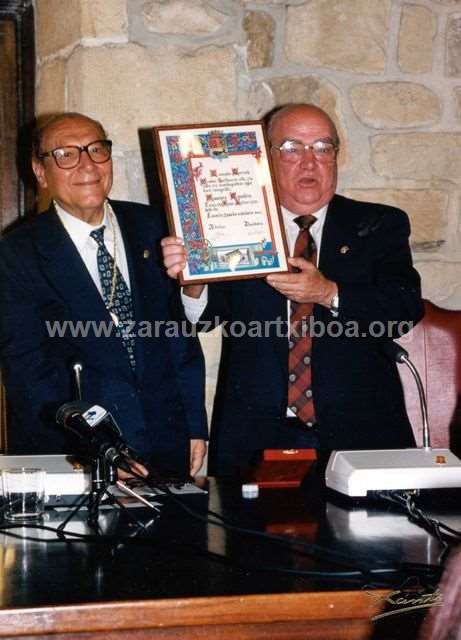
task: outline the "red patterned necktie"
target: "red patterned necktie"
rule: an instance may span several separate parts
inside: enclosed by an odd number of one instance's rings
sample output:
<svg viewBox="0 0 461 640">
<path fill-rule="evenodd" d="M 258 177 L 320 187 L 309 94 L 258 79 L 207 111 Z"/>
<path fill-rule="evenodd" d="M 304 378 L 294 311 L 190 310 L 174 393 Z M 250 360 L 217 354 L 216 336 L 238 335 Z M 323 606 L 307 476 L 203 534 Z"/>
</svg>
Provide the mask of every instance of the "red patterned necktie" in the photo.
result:
<svg viewBox="0 0 461 640">
<path fill-rule="evenodd" d="M 298 303 L 291 300 L 288 373 L 289 371 L 288 396 L 288 406 L 299 419 L 309 427 L 313 425 L 315 421 L 311 384 L 311 355 L 312 339 L 309 333 L 309 319 L 313 311 L 313 303 Z M 315 243 L 309 231 L 312 224 L 317 220 L 315 216 L 307 215 L 298 217 L 294 220 L 300 228 L 294 251 L 294 257 L 303 257 L 316 265 L 317 259 L 317 253 Z"/>
</svg>

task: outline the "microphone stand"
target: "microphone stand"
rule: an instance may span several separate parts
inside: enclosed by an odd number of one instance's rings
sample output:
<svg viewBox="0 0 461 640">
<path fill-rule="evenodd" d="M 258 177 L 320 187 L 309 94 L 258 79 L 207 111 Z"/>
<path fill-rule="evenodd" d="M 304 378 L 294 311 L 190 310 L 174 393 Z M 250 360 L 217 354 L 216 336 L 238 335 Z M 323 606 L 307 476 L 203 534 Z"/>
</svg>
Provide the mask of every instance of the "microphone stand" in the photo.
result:
<svg viewBox="0 0 461 640">
<path fill-rule="evenodd" d="M 108 490 L 108 486 L 115 484 L 123 491 L 158 513 L 158 509 L 141 496 L 117 479 L 117 468 L 124 465 L 116 462 L 120 457 L 120 451 L 113 447 L 106 448 L 91 456 L 90 471 L 90 490 L 88 494 L 83 493 L 77 500 L 67 517 L 57 528 L 59 534 L 63 533 L 69 521 L 87 504 L 88 512 L 87 525 L 97 533 L 101 533 L 98 522 L 100 507 L 104 499 L 113 506 L 117 505 L 138 527 L 144 529 L 151 525 L 153 520 L 145 525 L 137 519 L 121 501 Z M 84 367 L 81 362 L 77 361 L 72 364 L 75 389 L 78 401 L 82 401 L 82 386 L 81 375 Z"/>
<path fill-rule="evenodd" d="M 57 528 L 58 534 L 62 534 L 66 526 L 77 513 L 86 505 L 88 509 L 87 525 L 97 533 L 101 533 L 99 525 L 100 509 L 103 499 L 113 506 L 118 506 L 123 513 L 141 529 L 147 529 L 146 525 L 136 518 L 130 509 L 129 509 L 114 495 L 108 490 L 108 486 L 114 484 L 144 505 L 149 507 L 158 513 L 159 511 L 155 505 L 150 504 L 147 500 L 128 487 L 121 481 L 117 480 L 117 466 L 107 460 L 105 453 L 101 453 L 96 456 L 92 457 L 90 468 L 90 490 L 88 494 L 84 493 L 79 497 L 69 513 L 62 523 Z M 152 520 L 148 523 L 149 527 L 153 522 Z"/>
<path fill-rule="evenodd" d="M 410 371 L 416 383 L 419 398 L 423 429 L 423 446 L 424 450 L 429 451 L 431 450 L 431 442 L 428 418 L 428 413 L 426 397 L 421 378 L 416 368 L 409 357 L 409 353 L 399 344 L 393 341 L 389 341 L 383 346 L 383 350 L 389 359 L 401 364 L 402 363 L 406 365 Z"/>
<path fill-rule="evenodd" d="M 329 459 L 325 475 L 327 487 L 352 497 L 364 497 L 370 492 L 383 491 L 418 491 L 422 489 L 457 488 L 461 487 L 461 460 L 447 448 L 432 449 L 431 444 L 426 397 L 421 379 L 406 350 L 390 339 L 382 345 L 383 353 L 396 363 L 404 363 L 410 370 L 417 384 L 423 423 L 423 446 L 401 449 L 355 450 L 333 451 Z"/>
<path fill-rule="evenodd" d="M 115 480 L 116 473 L 112 465 L 109 465 L 104 455 L 100 454 L 91 457 L 90 476 L 90 490 L 89 494 L 82 494 L 66 518 L 57 528 L 61 534 L 68 523 L 87 502 L 88 506 L 88 515 L 87 522 L 89 527 L 98 531 L 99 508 L 107 488 L 108 482 L 113 483 Z M 72 363 L 73 380 L 77 401 L 82 401 L 82 386 L 81 375 L 84 367 L 80 361 L 76 361 Z"/>
<path fill-rule="evenodd" d="M 99 455 L 91 460 L 91 468 L 90 475 L 91 479 L 90 492 L 88 496 L 88 516 L 87 521 L 89 526 L 96 530 L 99 516 L 99 508 L 107 488 L 108 482 L 113 483 L 113 478 L 114 470 L 110 465 L 108 466 L 103 456 Z M 109 475 L 109 480 L 106 479 Z"/>
<path fill-rule="evenodd" d="M 416 368 L 409 358 L 407 353 L 402 353 L 398 361 L 404 363 L 409 369 L 413 376 L 417 386 L 420 404 L 423 428 L 423 448 L 428 451 L 431 449 L 430 431 L 429 429 L 427 403 L 421 378 Z"/>
</svg>

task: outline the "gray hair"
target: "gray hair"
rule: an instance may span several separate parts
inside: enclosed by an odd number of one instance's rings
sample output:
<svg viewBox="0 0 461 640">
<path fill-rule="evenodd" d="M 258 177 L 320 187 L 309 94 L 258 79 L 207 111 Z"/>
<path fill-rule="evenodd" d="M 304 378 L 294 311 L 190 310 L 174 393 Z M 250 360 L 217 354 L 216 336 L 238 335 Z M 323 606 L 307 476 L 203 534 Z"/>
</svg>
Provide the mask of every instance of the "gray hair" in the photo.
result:
<svg viewBox="0 0 461 640">
<path fill-rule="evenodd" d="M 43 120 L 38 122 L 32 134 L 32 156 L 37 159 L 39 159 L 41 151 L 41 145 L 46 132 L 58 123 L 64 120 L 71 119 L 83 119 L 95 125 L 101 131 L 101 139 L 107 139 L 107 134 L 104 128 L 100 122 L 81 113 L 75 112 L 60 112 L 46 116 Z"/>
</svg>

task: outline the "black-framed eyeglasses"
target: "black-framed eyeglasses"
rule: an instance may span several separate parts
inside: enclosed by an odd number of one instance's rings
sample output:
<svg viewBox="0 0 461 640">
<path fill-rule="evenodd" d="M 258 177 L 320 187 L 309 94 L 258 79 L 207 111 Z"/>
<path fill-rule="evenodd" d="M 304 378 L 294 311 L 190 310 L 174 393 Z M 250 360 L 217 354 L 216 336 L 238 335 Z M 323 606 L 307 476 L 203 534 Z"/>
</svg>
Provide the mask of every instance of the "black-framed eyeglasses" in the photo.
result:
<svg viewBox="0 0 461 640">
<path fill-rule="evenodd" d="M 317 140 L 309 144 L 305 144 L 299 141 L 293 140 L 286 140 L 280 145 L 272 145 L 272 148 L 277 149 L 280 153 L 280 157 L 283 162 L 294 163 L 301 159 L 306 151 L 311 150 L 316 160 L 320 162 L 329 162 L 333 161 L 340 145 L 330 140 Z"/>
<path fill-rule="evenodd" d="M 91 160 L 95 163 L 100 164 L 108 161 L 111 157 L 112 141 L 106 139 L 104 140 L 96 140 L 84 146 L 69 146 L 59 147 L 39 154 L 38 158 L 42 159 L 49 156 L 53 157 L 58 167 L 62 169 L 71 169 L 75 167 L 79 164 L 82 152 L 86 152 Z"/>
</svg>

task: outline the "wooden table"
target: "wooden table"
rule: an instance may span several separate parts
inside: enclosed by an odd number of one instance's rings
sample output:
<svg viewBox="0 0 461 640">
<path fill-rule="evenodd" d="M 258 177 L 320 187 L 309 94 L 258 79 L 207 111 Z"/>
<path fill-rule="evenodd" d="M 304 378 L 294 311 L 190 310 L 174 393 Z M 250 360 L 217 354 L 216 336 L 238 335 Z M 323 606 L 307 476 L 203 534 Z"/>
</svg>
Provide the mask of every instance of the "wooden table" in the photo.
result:
<svg viewBox="0 0 461 640">
<path fill-rule="evenodd" d="M 173 639 L 303 639 L 341 640 L 373 638 L 414 639 L 425 610 L 401 612 L 384 600 L 395 589 L 400 591 L 419 579 L 411 566 L 391 584 L 377 587 L 363 579 L 353 582 L 333 576 L 299 575 L 301 571 L 335 571 L 367 566 L 390 567 L 400 562 L 437 563 L 440 547 L 425 531 L 409 523 L 404 514 L 391 513 L 387 507 L 348 504 L 331 496 L 307 495 L 299 490 L 266 490 L 255 500 L 243 500 L 238 484 L 218 484 L 211 481 L 208 495 L 180 497 L 185 505 L 201 515 L 194 518 L 166 498 L 160 516 L 147 534 L 135 535 L 135 528 L 128 526 L 117 512 L 101 510 L 101 527 L 109 535 L 124 534 L 124 542 L 113 538 L 108 543 L 27 541 L 0 533 L 0 637 L 54 639 Z M 279 535 L 297 536 L 300 541 L 318 544 L 319 550 L 295 548 L 247 534 L 231 532 L 200 519 L 207 507 L 244 527 Z M 69 524 L 69 530 L 84 532 L 87 524 L 82 513 Z M 55 534 L 23 529 L 15 532 L 48 539 Z M 47 513 L 45 524 L 55 526 L 63 514 Z M 447 510 L 445 520 L 459 527 L 461 517 Z M 326 549 L 336 554 L 329 562 Z M 373 620 L 387 609 L 388 616 Z M 130 543 L 125 536 L 134 534 Z"/>
</svg>

